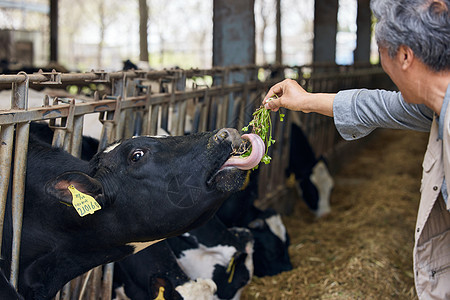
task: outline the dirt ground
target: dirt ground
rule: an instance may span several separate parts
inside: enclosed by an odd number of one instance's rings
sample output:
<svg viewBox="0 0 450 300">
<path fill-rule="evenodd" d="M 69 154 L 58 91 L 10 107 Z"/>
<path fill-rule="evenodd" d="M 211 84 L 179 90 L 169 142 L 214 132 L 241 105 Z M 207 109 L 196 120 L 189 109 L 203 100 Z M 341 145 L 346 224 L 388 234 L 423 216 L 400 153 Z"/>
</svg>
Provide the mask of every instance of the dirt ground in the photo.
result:
<svg viewBox="0 0 450 300">
<path fill-rule="evenodd" d="M 418 205 L 422 162 L 427 142 L 427 134 L 408 131 L 388 130 L 378 130 L 361 151 L 356 154 L 351 162 L 342 167 L 334 176 L 335 184 L 331 197 L 332 213 L 324 218 L 317 220 L 307 209 L 303 201 L 297 201 L 292 215 L 283 217 L 291 239 L 290 254 L 294 269 L 272 277 L 254 278 L 251 284 L 247 286 L 241 300 L 261 299 L 417 299 L 414 288 L 412 265 L 412 256 L 415 221 Z"/>
</svg>

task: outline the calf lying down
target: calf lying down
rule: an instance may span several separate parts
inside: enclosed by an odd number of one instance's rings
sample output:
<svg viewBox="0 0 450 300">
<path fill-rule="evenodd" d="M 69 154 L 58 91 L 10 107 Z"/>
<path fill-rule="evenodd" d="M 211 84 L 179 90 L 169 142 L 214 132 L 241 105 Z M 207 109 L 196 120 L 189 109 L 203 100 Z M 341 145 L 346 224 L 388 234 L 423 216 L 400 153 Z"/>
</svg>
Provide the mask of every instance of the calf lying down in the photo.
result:
<svg viewBox="0 0 450 300">
<path fill-rule="evenodd" d="M 156 299 L 160 297 L 159 299 L 212 300 L 217 290 L 216 284 L 210 279 L 201 279 L 191 280 L 180 267 L 177 262 L 176 258 L 165 239 L 133 255 L 128 256 L 122 260 L 115 263 L 114 272 L 114 285 L 115 295 L 114 299 L 120 300 L 125 299 L 139 300 Z"/>
<path fill-rule="evenodd" d="M 114 144 L 92 158 L 89 162 L 78 159 L 63 151 L 40 141 L 31 132 L 28 150 L 18 290 L 25 299 L 50 299 L 69 281 L 96 266 L 119 260 L 160 240 L 179 235 L 201 225 L 210 219 L 230 192 L 236 191 L 243 183 L 247 169 L 253 167 L 245 162 L 231 166 L 226 165 L 233 148 L 240 146 L 242 139 L 235 129 L 223 129 L 218 131 L 179 137 L 153 138 L 149 137 L 137 137 Z M 8 278 L 10 273 L 12 226 L 10 197 L 8 196 L 3 238 L 2 255 L 5 261 L 2 271 Z"/>
<path fill-rule="evenodd" d="M 214 217 L 204 225 L 180 236 L 170 238 L 145 249 L 116 263 L 114 282 L 117 287 L 123 287 L 126 296 L 134 300 L 154 299 L 159 295 L 166 299 L 204 300 L 221 299 L 239 299 L 244 286 L 250 282 L 253 274 L 252 254 L 253 250 L 253 238 L 249 230 L 242 228 L 228 228 L 216 217 Z"/>
</svg>

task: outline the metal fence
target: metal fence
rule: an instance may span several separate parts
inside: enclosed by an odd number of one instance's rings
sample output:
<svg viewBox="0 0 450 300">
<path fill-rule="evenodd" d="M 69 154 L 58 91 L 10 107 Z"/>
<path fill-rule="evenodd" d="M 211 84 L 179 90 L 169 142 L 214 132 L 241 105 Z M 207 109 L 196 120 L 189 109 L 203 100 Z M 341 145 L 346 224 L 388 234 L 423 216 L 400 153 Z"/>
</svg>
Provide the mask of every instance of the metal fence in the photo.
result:
<svg viewBox="0 0 450 300">
<path fill-rule="evenodd" d="M 3 230 L 3 226 L 8 188 L 11 187 L 13 225 L 12 260 L 10 282 L 17 287 L 25 178 L 27 146 L 30 121 L 47 121 L 54 132 L 53 145 L 64 149 L 75 156 L 80 157 L 82 134 L 96 126 L 101 127 L 99 148 L 104 148 L 108 143 L 136 135 L 155 135 L 162 130 L 174 135 L 181 135 L 227 127 L 240 129 L 250 121 L 252 112 L 258 107 L 270 86 L 286 77 L 294 78 L 309 91 L 335 92 L 341 89 L 361 87 L 385 87 L 390 84 L 379 66 L 301 66 L 297 67 L 277 66 L 253 66 L 205 69 L 185 70 L 177 69 L 154 71 L 135 70 L 116 72 L 61 73 L 55 72 L 41 72 L 32 74 L 0 75 L 0 88 L 9 88 L 10 98 L 6 109 L 0 111 L 0 234 Z M 260 196 L 259 203 L 267 206 L 273 196 L 283 191 L 286 183 L 285 170 L 288 162 L 290 130 L 290 122 L 296 122 L 304 129 L 317 155 L 331 156 L 343 141 L 335 131 L 332 118 L 311 114 L 287 112 L 284 123 L 273 113 L 273 136 L 276 142 L 271 148 L 272 164 L 260 166 Z M 112 283 L 113 264 L 102 267 L 98 267 L 70 283 L 57 295 L 57 299 L 110 299 Z M 29 104 L 29 93 L 32 88 L 42 91 L 41 102 L 37 105 Z M 98 125 L 88 124 L 86 119 L 94 115 Z"/>
</svg>

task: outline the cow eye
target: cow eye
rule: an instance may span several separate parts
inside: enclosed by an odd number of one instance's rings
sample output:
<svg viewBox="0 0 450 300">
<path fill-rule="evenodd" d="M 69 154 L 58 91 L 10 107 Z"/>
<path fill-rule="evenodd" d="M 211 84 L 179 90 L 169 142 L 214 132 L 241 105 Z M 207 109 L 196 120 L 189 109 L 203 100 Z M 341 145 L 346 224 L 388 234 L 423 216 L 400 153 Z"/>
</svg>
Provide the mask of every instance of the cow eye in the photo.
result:
<svg viewBox="0 0 450 300">
<path fill-rule="evenodd" d="M 131 161 L 136 162 L 138 161 L 144 156 L 145 152 L 143 150 L 139 149 L 134 151 L 133 152 L 131 155 Z"/>
</svg>

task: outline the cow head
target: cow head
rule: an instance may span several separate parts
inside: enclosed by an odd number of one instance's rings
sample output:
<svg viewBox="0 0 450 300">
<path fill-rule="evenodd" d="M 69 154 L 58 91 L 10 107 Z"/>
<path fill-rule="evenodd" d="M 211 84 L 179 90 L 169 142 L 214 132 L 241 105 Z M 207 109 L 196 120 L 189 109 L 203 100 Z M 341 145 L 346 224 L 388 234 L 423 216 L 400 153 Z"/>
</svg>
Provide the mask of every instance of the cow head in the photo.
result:
<svg viewBox="0 0 450 300">
<path fill-rule="evenodd" d="M 238 190 L 244 182 L 246 171 L 240 166 L 231 166 L 223 167 L 230 158 L 234 148 L 239 147 L 243 140 L 235 129 L 223 129 L 218 131 L 178 137 L 137 137 L 113 144 L 97 155 L 90 162 L 89 172 L 68 171 L 49 181 L 46 185 L 46 191 L 57 198 L 61 202 L 70 205 L 74 196 L 68 187 L 73 186 L 78 191 L 95 199 L 101 208 L 93 214 L 79 217 L 71 207 L 64 207 L 70 211 L 78 224 L 90 220 L 90 226 L 103 221 L 105 217 L 116 226 L 123 225 L 128 229 L 121 238 L 139 242 L 159 239 L 180 234 L 206 222 L 218 208 L 229 193 Z M 110 232 L 115 234 L 120 239 L 116 232 Z"/>
<path fill-rule="evenodd" d="M 255 239 L 254 253 L 253 257 L 254 261 L 254 274 L 257 276 L 270 276 L 275 275 L 284 271 L 288 271 L 292 269 L 292 265 L 290 259 L 288 251 L 289 243 L 289 236 L 279 214 L 270 209 L 264 211 L 258 210 L 258 217 L 251 221 L 248 225 Z"/>
</svg>

